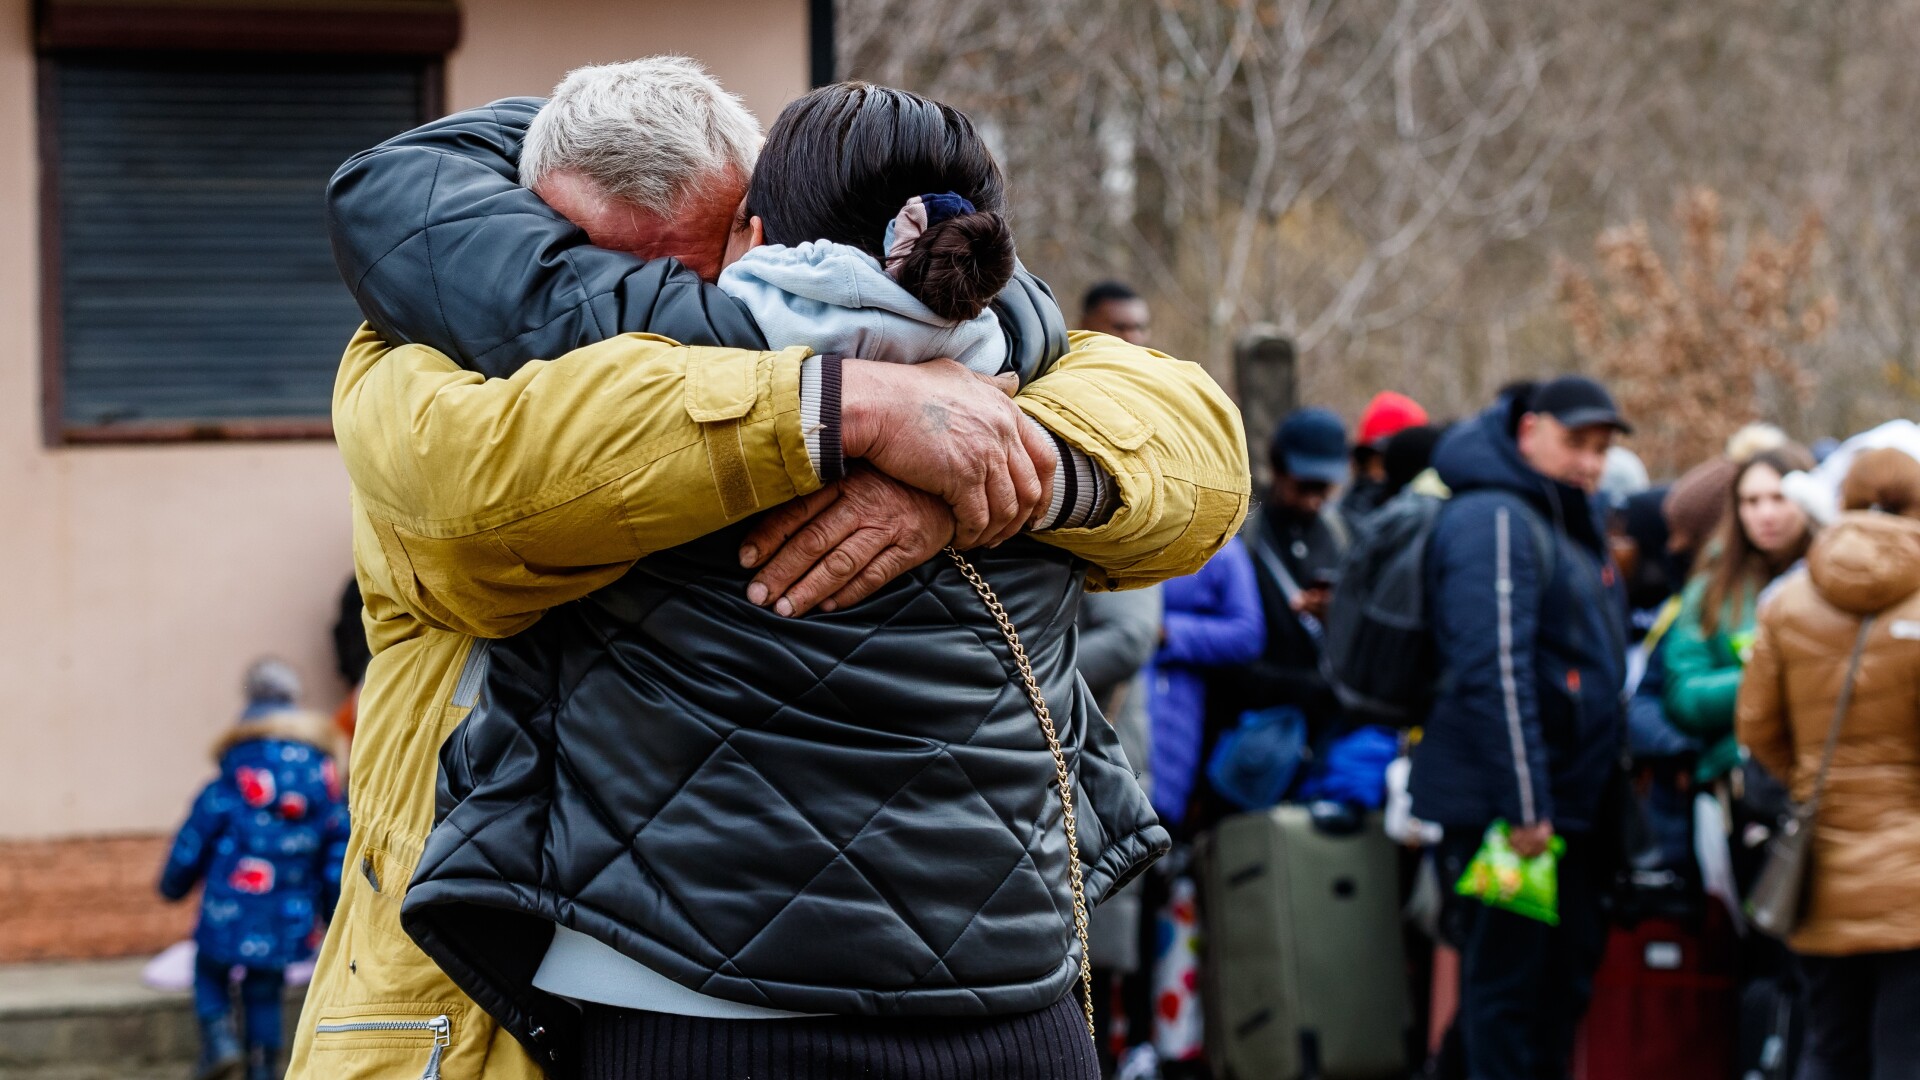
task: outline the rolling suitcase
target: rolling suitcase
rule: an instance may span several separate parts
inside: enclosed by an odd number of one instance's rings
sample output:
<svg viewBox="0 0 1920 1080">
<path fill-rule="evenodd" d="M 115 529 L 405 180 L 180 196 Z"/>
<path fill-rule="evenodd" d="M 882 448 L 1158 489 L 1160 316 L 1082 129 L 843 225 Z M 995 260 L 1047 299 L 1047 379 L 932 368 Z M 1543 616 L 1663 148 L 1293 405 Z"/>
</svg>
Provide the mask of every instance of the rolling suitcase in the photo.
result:
<svg viewBox="0 0 1920 1080">
<path fill-rule="evenodd" d="M 1358 820 L 1358 827 L 1339 834 L 1316 825 L 1307 807 L 1290 805 L 1226 819 L 1218 826 L 1203 854 L 1203 915 L 1206 928 L 1208 1053 L 1217 1074 L 1227 1080 L 1381 1080 L 1406 1076 L 1412 1017 L 1400 917 L 1397 847 L 1384 835 L 1378 813 Z"/>
<path fill-rule="evenodd" d="M 1733 974 L 1737 939 L 1718 905 L 1708 905 L 1703 923 L 1650 918 L 1633 927 L 1613 929 L 1599 973 L 1576 1055 L 1575 1080 L 1718 1080 L 1731 1075 L 1738 1005 Z"/>
</svg>

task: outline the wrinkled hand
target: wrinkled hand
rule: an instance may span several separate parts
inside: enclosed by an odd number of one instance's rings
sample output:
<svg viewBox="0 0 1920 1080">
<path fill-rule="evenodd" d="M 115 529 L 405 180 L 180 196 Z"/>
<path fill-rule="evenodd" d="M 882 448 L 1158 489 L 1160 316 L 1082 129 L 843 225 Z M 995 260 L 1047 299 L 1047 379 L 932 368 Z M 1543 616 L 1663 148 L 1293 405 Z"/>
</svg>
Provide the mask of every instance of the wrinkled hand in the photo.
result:
<svg viewBox="0 0 1920 1080">
<path fill-rule="evenodd" d="M 1542 821 L 1530 826 L 1518 826 L 1510 828 L 1509 837 L 1510 843 L 1516 853 L 1525 858 L 1535 858 L 1546 851 L 1554 834 L 1552 822 Z"/>
<path fill-rule="evenodd" d="M 951 509 L 938 497 L 906 485 L 864 465 L 855 465 L 842 481 L 773 509 L 757 523 L 741 547 L 742 565 L 761 568 L 748 587 L 749 600 L 785 616 L 798 616 L 818 605 L 831 612 L 860 601 L 906 571 L 922 564 L 954 539 L 955 519 Z"/>
<path fill-rule="evenodd" d="M 1013 404 L 1011 397 L 1018 384 L 1011 376 L 998 380 L 975 374 L 952 360 L 943 359 L 913 366 L 847 359 L 842 365 L 842 440 L 845 457 L 867 461 L 884 474 L 939 497 L 952 508 L 956 524 L 955 545 L 962 549 L 1000 544 L 1018 534 L 1047 504 L 1058 456 L 1051 439 Z"/>
</svg>

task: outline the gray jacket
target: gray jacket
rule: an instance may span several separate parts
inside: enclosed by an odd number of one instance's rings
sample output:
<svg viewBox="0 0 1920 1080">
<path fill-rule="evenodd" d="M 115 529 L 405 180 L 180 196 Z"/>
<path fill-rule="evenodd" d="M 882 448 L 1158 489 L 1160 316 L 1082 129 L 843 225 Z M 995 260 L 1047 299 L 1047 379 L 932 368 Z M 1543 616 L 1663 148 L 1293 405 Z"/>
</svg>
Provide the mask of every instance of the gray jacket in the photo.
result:
<svg viewBox="0 0 1920 1080">
<path fill-rule="evenodd" d="M 1080 674 L 1112 725 L 1144 791 L 1151 796 L 1149 714 L 1146 707 L 1147 679 L 1140 673 L 1159 645 L 1163 607 L 1160 586 L 1133 591 L 1090 594 L 1083 598 L 1079 623 Z M 1109 896 L 1090 916 L 1089 947 L 1095 969 L 1131 975 L 1143 967 L 1140 947 L 1141 887 L 1137 880 Z"/>
<path fill-rule="evenodd" d="M 1079 670 L 1095 699 L 1116 730 L 1129 761 L 1150 792 L 1150 778 L 1147 774 L 1149 735 L 1144 685 L 1139 674 L 1159 646 L 1163 603 L 1159 586 L 1134 591 L 1090 594 L 1084 598 L 1079 619 Z"/>
</svg>

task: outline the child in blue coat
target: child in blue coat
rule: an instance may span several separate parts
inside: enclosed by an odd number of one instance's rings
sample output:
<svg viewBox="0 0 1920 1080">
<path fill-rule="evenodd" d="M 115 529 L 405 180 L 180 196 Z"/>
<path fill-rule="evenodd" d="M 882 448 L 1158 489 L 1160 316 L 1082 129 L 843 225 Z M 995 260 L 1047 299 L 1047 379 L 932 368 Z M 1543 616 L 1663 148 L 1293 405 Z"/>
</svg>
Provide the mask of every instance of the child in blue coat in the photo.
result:
<svg viewBox="0 0 1920 1080">
<path fill-rule="evenodd" d="M 293 708 L 298 682 L 283 662 L 264 659 L 248 670 L 248 705 L 237 724 L 215 747 L 221 774 L 202 789 L 176 839 L 158 887 L 168 899 L 181 900 L 202 880 L 206 881 L 196 932 L 195 1006 L 202 1030 L 201 1080 L 224 1080 L 238 1075 L 243 1060 L 232 1017 L 231 976 L 236 967 L 245 970 L 240 992 L 245 1005 L 248 1080 L 274 1077 L 282 1042 L 281 1000 L 287 966 L 311 956 L 319 928 L 337 900 L 348 831 L 346 807 L 333 754 L 333 734 L 326 718 Z"/>
</svg>

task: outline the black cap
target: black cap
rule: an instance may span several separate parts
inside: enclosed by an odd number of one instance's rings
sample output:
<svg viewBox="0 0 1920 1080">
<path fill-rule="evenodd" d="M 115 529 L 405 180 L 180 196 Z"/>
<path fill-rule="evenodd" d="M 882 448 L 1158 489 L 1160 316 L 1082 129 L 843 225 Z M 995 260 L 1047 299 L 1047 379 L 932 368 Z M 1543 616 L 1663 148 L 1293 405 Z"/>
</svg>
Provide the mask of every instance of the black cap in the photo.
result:
<svg viewBox="0 0 1920 1080">
<path fill-rule="evenodd" d="M 1349 448 L 1344 425 L 1336 413 L 1320 408 L 1299 409 L 1286 417 L 1276 429 L 1271 446 L 1271 458 L 1275 466 L 1287 475 L 1304 481 L 1336 484 L 1346 480 Z"/>
<path fill-rule="evenodd" d="M 1527 412 L 1550 415 L 1561 424 L 1569 428 L 1608 426 L 1624 434 L 1631 434 L 1633 429 L 1622 417 L 1612 396 L 1599 382 L 1583 376 L 1567 375 L 1537 386 L 1528 399 Z"/>
</svg>

